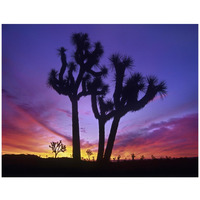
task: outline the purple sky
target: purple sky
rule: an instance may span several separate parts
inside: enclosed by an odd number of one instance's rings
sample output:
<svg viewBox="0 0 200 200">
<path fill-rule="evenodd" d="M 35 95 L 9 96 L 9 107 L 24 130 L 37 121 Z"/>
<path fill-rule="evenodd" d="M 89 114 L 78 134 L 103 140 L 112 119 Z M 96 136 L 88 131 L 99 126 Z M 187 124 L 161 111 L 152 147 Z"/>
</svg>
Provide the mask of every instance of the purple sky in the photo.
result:
<svg viewBox="0 0 200 200">
<path fill-rule="evenodd" d="M 66 139 L 67 145 L 71 145 L 71 105 L 67 96 L 60 96 L 53 90 L 47 87 L 47 78 L 48 74 L 52 68 L 59 70 L 61 65 L 57 50 L 59 47 L 63 46 L 68 49 L 67 54 L 67 59 L 71 60 L 72 52 L 75 50 L 70 41 L 71 34 L 80 32 L 88 33 L 91 42 L 100 41 L 104 48 L 104 54 L 100 63 L 110 67 L 109 57 L 114 53 L 131 56 L 134 60 L 135 72 L 141 72 L 144 76 L 149 75 L 156 75 L 159 80 L 165 80 L 168 88 L 168 95 L 164 100 L 157 98 L 143 109 L 135 113 L 130 113 L 122 118 L 117 135 L 115 149 L 116 153 L 120 152 L 124 156 L 129 153 L 132 146 L 138 148 L 137 153 L 149 155 L 150 149 L 155 148 L 151 146 L 147 146 L 148 143 L 142 144 L 142 141 L 162 141 L 155 151 L 160 151 L 159 155 L 165 155 L 166 146 L 176 149 L 177 153 L 170 154 L 174 156 L 183 156 L 183 151 L 185 156 L 197 156 L 197 123 L 198 101 L 198 25 L 3 25 L 2 32 L 2 38 L 3 54 L 2 59 L 3 63 L 2 72 L 3 104 L 3 153 L 17 152 L 35 152 L 37 143 L 37 138 L 40 138 L 42 142 L 37 145 L 38 152 L 42 152 L 52 139 L 62 139 L 62 134 Z M 98 139 L 98 130 L 97 121 L 94 117 L 91 108 L 90 97 L 79 100 L 79 107 L 82 148 L 92 148 L 95 152 Z M 111 91 L 110 95 L 112 95 L 113 78 L 114 72 L 110 69 L 107 81 L 111 87 Z M 106 137 L 108 136 L 111 120 L 106 126 Z M 27 145 L 19 143 L 26 137 Z M 36 138 L 34 142 L 30 139 Z M 164 141 L 167 136 L 166 143 Z M 16 141 L 15 145 L 12 141 Z"/>
</svg>

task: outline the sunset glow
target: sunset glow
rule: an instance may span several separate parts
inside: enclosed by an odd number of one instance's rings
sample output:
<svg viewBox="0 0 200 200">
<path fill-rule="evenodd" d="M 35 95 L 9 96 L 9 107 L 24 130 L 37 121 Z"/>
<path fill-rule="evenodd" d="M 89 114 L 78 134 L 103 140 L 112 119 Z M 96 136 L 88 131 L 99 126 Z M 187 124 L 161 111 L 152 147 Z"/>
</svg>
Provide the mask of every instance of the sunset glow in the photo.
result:
<svg viewBox="0 0 200 200">
<path fill-rule="evenodd" d="M 59 95 L 47 86 L 47 79 L 49 71 L 53 68 L 59 69 L 61 65 L 57 50 L 61 45 L 67 48 L 67 59 L 70 60 L 74 48 L 70 41 L 71 34 L 75 32 L 83 32 L 88 34 L 92 42 L 100 41 L 104 48 L 104 55 L 100 62 L 109 68 L 109 76 L 104 80 L 110 84 L 110 92 L 108 96 L 112 97 L 114 83 L 113 79 L 114 74 L 110 66 L 109 58 L 112 53 L 118 52 L 130 56 L 135 60 L 134 67 L 135 72 L 141 72 L 144 76 L 155 75 L 161 80 L 165 80 L 168 88 L 168 95 L 163 100 L 158 96 L 144 108 L 138 112 L 130 113 L 123 117 L 120 123 L 112 155 L 112 159 L 121 154 L 121 159 L 130 159 L 133 152 L 138 160 L 143 154 L 147 159 L 153 155 L 158 158 L 167 156 L 176 157 L 198 157 L 198 151 L 198 50 L 198 25 L 3 25 L 2 32 L 2 136 L 2 154 L 35 154 L 42 157 L 54 157 L 49 146 L 50 142 L 62 140 L 68 150 L 63 153 L 59 153 L 57 157 L 72 157 L 71 103 L 67 97 Z M 91 149 L 94 157 L 96 159 L 98 147 L 98 123 L 93 114 L 91 107 L 90 96 L 79 100 L 79 114 L 81 145 L 81 157 L 87 159 L 86 149 Z M 107 140 L 112 119 L 106 125 L 106 140 Z"/>
</svg>

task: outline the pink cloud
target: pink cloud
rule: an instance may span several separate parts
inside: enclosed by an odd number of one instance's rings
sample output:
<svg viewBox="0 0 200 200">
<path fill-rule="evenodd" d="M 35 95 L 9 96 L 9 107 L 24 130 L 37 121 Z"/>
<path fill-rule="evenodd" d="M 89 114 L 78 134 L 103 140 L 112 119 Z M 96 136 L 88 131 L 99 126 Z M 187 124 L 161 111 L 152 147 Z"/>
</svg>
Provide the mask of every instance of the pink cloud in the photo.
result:
<svg viewBox="0 0 200 200">
<path fill-rule="evenodd" d="M 63 112 L 70 118 L 72 117 L 72 115 L 71 111 L 66 110 L 58 108 L 57 110 Z"/>
<path fill-rule="evenodd" d="M 162 155 L 185 156 L 198 156 L 198 114 L 193 114 L 180 118 L 173 118 L 168 121 L 162 122 L 155 124 L 155 123 L 146 128 L 138 130 L 138 132 L 129 132 L 128 134 L 117 136 L 114 147 L 114 152 L 118 152 L 119 150 L 130 153 L 135 152 L 139 154 L 145 153 L 149 156 L 152 154 Z"/>
</svg>

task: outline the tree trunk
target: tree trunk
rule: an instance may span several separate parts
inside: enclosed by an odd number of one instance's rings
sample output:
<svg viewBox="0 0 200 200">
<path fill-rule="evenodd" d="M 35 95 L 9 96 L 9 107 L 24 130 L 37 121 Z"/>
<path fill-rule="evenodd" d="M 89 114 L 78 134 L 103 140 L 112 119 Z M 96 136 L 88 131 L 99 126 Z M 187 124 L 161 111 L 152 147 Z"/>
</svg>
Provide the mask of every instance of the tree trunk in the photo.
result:
<svg viewBox="0 0 200 200">
<path fill-rule="evenodd" d="M 74 160 L 79 161 L 80 161 L 81 156 L 80 155 L 80 141 L 79 130 L 79 126 L 78 109 L 78 103 L 77 99 L 73 99 L 72 102 L 72 138 L 73 152 L 73 156 Z"/>
<path fill-rule="evenodd" d="M 114 117 L 114 120 L 113 120 L 111 128 L 110 133 L 107 144 L 106 151 L 105 149 L 104 161 L 108 162 L 110 159 L 112 152 L 112 150 L 113 148 L 116 135 L 118 126 L 119 125 L 120 117 Z"/>
<path fill-rule="evenodd" d="M 98 120 L 99 124 L 99 141 L 98 150 L 97 161 L 99 162 L 103 160 L 104 149 L 105 137 L 105 122 L 102 120 Z"/>
</svg>

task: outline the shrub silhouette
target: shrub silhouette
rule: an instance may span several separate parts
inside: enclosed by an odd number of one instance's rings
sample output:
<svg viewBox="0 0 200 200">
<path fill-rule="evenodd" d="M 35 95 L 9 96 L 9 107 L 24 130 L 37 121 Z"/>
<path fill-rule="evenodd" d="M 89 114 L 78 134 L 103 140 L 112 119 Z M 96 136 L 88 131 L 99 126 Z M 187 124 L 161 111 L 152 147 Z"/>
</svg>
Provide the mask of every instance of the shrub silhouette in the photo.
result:
<svg viewBox="0 0 200 200">
<path fill-rule="evenodd" d="M 144 160 L 145 158 L 143 154 L 140 159 L 140 160 Z"/>
<path fill-rule="evenodd" d="M 49 75 L 48 81 L 48 85 L 52 87 L 59 95 L 63 95 L 68 96 L 71 102 L 72 106 L 72 134 L 73 154 L 73 158 L 79 161 L 81 157 L 80 152 L 80 141 L 79 126 L 78 103 L 79 99 L 84 96 L 91 95 L 86 89 L 87 83 L 91 77 L 99 77 L 107 73 L 107 69 L 101 66 L 99 72 L 94 71 L 93 69 L 95 65 L 98 65 L 100 59 L 103 53 L 103 48 L 100 42 L 96 42 L 93 49 L 87 34 L 77 33 L 72 35 L 71 41 L 76 48 L 75 52 L 73 53 L 74 61 L 72 62 L 67 62 L 66 53 L 65 55 L 66 49 L 62 46 L 58 51 L 61 58 L 61 62 L 62 64 L 59 72 L 53 69 L 51 71 Z"/>
<path fill-rule="evenodd" d="M 65 152 L 66 150 L 66 145 L 62 144 L 62 143 L 61 139 L 59 142 L 50 142 L 52 143 L 48 146 L 53 150 L 51 151 L 55 154 L 55 158 L 56 158 L 59 152 Z"/>
<path fill-rule="evenodd" d="M 172 158 L 169 156 L 164 157 L 168 160 L 170 160 Z"/>
<path fill-rule="evenodd" d="M 167 87 L 164 81 L 158 83 L 158 79 L 154 76 L 150 76 L 146 78 L 141 75 L 140 73 L 136 73 L 132 74 L 129 78 L 125 80 L 125 71 L 133 66 L 133 60 L 129 57 L 125 56 L 121 56 L 118 54 L 113 54 L 110 59 L 113 66 L 115 70 L 115 88 L 113 96 L 113 99 L 115 111 L 106 148 L 105 150 L 104 159 L 106 162 L 110 160 L 111 155 L 120 119 L 129 112 L 134 112 L 139 110 L 145 107 L 149 102 L 153 100 L 156 95 L 159 94 L 163 97 L 166 95 L 166 91 Z M 145 92 L 144 96 L 139 99 L 140 92 Z"/>
<path fill-rule="evenodd" d="M 118 162 L 119 162 L 121 157 L 119 154 L 117 158 Z"/>
<path fill-rule="evenodd" d="M 132 154 L 131 155 L 133 161 L 135 157 L 136 157 L 134 153 Z"/>
<path fill-rule="evenodd" d="M 88 157 L 90 161 L 90 156 L 93 155 L 92 151 L 89 149 L 87 149 L 86 152 L 88 156 Z"/>
</svg>

